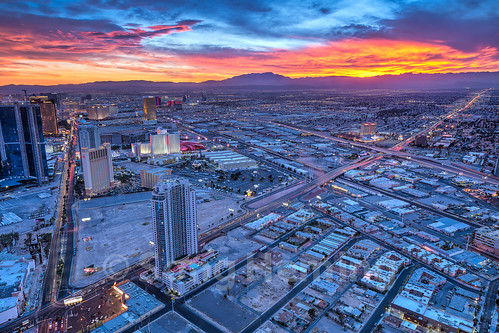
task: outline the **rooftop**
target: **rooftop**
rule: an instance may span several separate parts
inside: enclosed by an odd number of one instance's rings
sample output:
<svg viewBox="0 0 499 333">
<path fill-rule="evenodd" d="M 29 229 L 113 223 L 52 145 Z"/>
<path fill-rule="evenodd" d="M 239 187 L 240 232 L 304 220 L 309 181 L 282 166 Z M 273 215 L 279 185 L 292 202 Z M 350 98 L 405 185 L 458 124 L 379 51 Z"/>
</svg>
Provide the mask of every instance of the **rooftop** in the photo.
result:
<svg viewBox="0 0 499 333">
<path fill-rule="evenodd" d="M 391 305 L 396 305 L 400 307 L 422 315 L 423 314 L 424 314 L 427 308 L 427 306 L 414 300 L 398 295 L 394 300 Z"/>
</svg>

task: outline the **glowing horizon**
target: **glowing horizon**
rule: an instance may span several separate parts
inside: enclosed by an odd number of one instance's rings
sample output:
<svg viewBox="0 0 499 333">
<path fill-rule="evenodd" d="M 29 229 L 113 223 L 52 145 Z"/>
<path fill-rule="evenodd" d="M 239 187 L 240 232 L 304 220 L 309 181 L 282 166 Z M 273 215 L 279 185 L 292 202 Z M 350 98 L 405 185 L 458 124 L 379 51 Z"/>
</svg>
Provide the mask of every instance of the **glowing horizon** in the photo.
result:
<svg viewBox="0 0 499 333">
<path fill-rule="evenodd" d="M 395 3 L 383 0 L 351 2 L 340 1 L 332 6 L 327 2 L 260 1 L 236 4 L 223 0 L 202 4 L 186 1 L 168 7 L 151 0 L 117 0 L 110 4 L 103 0 L 93 0 L 88 2 L 58 1 L 45 5 L 27 0 L 22 12 L 13 10 L 13 6 L 0 5 L 0 85 L 15 84 L 71 84 L 101 81 L 145 80 L 149 81 L 196 82 L 219 80 L 250 73 L 271 72 L 293 78 L 333 76 L 365 77 L 411 73 L 451 73 L 499 71 L 499 15 L 490 2 L 485 1 L 478 7 L 446 1 L 411 1 Z"/>
</svg>

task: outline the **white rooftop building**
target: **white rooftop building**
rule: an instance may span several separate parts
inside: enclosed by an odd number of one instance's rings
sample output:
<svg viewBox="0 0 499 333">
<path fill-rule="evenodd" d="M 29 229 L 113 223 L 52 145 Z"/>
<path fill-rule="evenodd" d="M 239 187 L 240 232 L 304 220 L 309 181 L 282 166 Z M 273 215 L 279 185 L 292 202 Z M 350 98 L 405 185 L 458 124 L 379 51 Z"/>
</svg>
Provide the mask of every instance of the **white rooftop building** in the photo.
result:
<svg viewBox="0 0 499 333">
<path fill-rule="evenodd" d="M 204 157 L 211 162 L 217 165 L 217 168 L 222 170 L 241 169 L 245 169 L 257 167 L 257 163 L 256 161 L 245 156 L 232 151 L 215 151 L 211 152 L 202 153 Z"/>
<path fill-rule="evenodd" d="M 26 259 L 5 253 L 0 253 L 0 324 L 7 322 L 8 320 L 17 318 L 23 312 L 25 299 L 24 291 L 26 282 L 31 273 L 34 269 L 35 265 L 33 260 L 26 260 Z"/>
</svg>

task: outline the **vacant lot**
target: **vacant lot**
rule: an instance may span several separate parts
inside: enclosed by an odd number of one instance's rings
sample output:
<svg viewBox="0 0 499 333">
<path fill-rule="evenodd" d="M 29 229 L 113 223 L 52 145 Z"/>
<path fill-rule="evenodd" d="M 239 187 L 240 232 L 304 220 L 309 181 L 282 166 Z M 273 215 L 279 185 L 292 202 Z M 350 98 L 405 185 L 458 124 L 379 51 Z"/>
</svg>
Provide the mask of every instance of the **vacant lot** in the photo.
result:
<svg viewBox="0 0 499 333">
<path fill-rule="evenodd" d="M 151 204 L 147 201 L 113 205 L 100 208 L 80 209 L 77 214 L 78 225 L 76 261 L 74 267 L 74 278 L 76 286 L 87 285 L 110 274 L 125 268 L 143 259 L 153 255 L 153 249 L 149 242 L 152 238 L 151 213 Z M 84 277 L 83 268 L 92 265 L 98 268 L 98 272 Z M 90 241 L 82 241 L 86 237 L 93 237 Z"/>
</svg>

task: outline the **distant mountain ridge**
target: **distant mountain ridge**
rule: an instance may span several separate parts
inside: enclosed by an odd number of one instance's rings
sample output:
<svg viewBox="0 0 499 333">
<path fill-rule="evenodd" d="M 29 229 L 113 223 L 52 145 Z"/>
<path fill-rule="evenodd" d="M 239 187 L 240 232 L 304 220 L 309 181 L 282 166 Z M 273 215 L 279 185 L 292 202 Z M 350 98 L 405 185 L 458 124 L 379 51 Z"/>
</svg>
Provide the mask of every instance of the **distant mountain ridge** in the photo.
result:
<svg viewBox="0 0 499 333">
<path fill-rule="evenodd" d="M 52 92 L 73 93 L 108 92 L 140 93 L 184 90 L 221 89 L 225 88 L 272 89 L 406 89 L 490 88 L 499 88 L 499 72 L 478 72 L 435 74 L 414 74 L 386 75 L 362 78 L 358 77 L 336 76 L 292 78 L 270 72 L 245 74 L 218 81 L 212 80 L 199 83 L 189 82 L 160 82 L 140 80 L 124 81 L 101 81 L 78 84 L 44 85 L 8 85 L 0 86 L 0 94 L 14 94 L 21 93 L 24 88 L 30 93 Z"/>
</svg>

